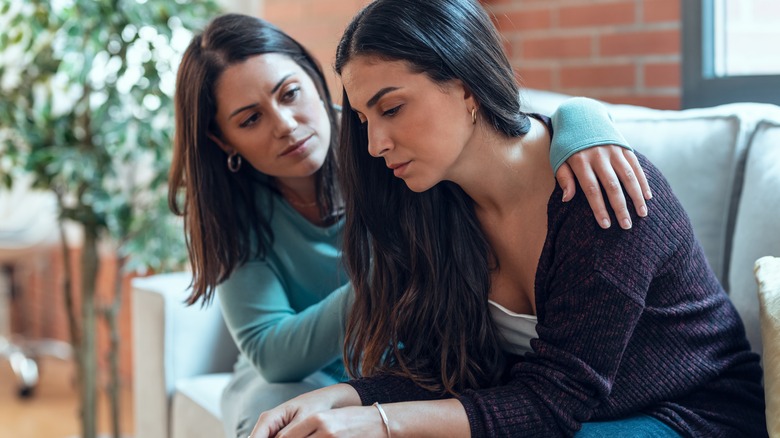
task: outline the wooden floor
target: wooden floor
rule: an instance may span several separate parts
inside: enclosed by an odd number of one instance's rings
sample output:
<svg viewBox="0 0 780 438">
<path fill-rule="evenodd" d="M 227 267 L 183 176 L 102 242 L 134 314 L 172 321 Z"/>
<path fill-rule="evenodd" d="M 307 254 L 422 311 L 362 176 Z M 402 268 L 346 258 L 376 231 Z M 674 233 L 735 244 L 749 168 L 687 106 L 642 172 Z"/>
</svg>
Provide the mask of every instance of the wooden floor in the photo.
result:
<svg viewBox="0 0 780 438">
<path fill-rule="evenodd" d="M 17 383 L 8 363 L 0 358 L 0 438 L 70 438 L 80 436 L 80 426 L 78 418 L 78 395 L 74 384 L 75 368 L 72 363 L 53 359 L 44 359 L 40 364 L 40 381 L 33 396 L 25 399 L 17 397 Z M 132 395 L 129 388 L 124 388 L 121 403 L 121 432 L 124 437 L 132 436 Z M 98 431 L 101 437 L 109 437 L 111 428 L 106 400 L 101 396 L 99 400 Z"/>
</svg>

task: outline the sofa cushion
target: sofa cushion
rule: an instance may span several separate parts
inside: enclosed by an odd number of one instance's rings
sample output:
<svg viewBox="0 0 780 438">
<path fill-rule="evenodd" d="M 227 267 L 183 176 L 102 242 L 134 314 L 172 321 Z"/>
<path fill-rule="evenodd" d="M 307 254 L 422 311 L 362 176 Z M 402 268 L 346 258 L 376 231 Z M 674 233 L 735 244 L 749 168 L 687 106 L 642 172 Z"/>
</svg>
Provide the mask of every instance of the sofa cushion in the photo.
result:
<svg viewBox="0 0 780 438">
<path fill-rule="evenodd" d="M 231 373 L 220 373 L 199 376 L 180 380 L 176 382 L 176 389 L 173 396 L 171 419 L 171 437 L 176 438 L 214 438 L 223 437 L 224 433 L 221 420 L 220 397 L 224 389 L 229 384 Z"/>
<path fill-rule="evenodd" d="M 745 169 L 742 193 L 737 211 L 729 275 L 730 283 L 730 296 L 745 322 L 748 337 L 754 350 L 760 353 L 762 347 L 758 317 L 757 287 L 753 278 L 753 262 L 763 256 L 780 256 L 780 117 L 777 122 L 771 121 L 762 121 L 757 127 L 751 141 Z"/>
<path fill-rule="evenodd" d="M 767 423 L 769 435 L 775 437 L 780 435 L 780 258 L 774 257 L 763 257 L 755 263 L 755 275 L 758 286 L 758 296 L 760 304 L 760 311 L 761 329 L 764 342 L 764 378 L 766 405 Z"/>
</svg>

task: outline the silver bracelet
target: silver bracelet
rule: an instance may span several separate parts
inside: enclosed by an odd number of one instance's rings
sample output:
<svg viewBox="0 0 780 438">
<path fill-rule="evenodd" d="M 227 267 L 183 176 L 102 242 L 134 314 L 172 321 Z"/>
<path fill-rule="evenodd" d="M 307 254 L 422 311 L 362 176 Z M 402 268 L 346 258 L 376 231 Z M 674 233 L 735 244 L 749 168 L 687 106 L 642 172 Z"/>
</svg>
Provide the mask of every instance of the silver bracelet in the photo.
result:
<svg viewBox="0 0 780 438">
<path fill-rule="evenodd" d="M 372 406 L 376 407 L 381 417 L 382 421 L 384 424 L 387 435 L 388 438 L 391 438 L 391 431 L 388 418 L 384 410 L 381 405 L 377 402 L 375 402 Z"/>
</svg>

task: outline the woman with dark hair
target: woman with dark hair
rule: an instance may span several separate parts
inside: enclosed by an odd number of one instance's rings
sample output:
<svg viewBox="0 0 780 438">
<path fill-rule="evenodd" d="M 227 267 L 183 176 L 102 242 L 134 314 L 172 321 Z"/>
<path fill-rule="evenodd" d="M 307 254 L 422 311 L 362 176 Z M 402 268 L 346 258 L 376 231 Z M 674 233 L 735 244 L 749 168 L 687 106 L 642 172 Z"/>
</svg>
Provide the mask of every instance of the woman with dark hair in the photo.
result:
<svg viewBox="0 0 780 438">
<path fill-rule="evenodd" d="M 229 14 L 214 18 L 200 34 L 194 36 L 179 66 L 175 98 L 176 127 L 173 163 L 170 174 L 169 208 L 183 217 L 194 282 L 188 304 L 209 305 L 216 291 L 228 327 L 241 352 L 231 380 L 220 401 L 226 437 L 247 436 L 259 412 L 304 392 L 344 380 L 345 372 L 339 353 L 343 344 L 346 309 L 351 297 L 340 256 L 344 209 L 335 180 L 335 147 L 338 132 L 337 117 L 321 68 L 306 49 L 272 24 L 248 15 Z"/>
<path fill-rule="evenodd" d="M 512 70 L 491 20 L 475 0 L 375 0 L 354 17 L 337 47 L 336 68 L 344 85 L 340 162 L 346 210 L 344 254 L 355 297 L 348 320 L 344 357 L 351 374 L 362 378 L 307 393 L 261 415 L 252 436 L 256 438 L 319 436 L 481 436 L 541 436 L 766 437 L 760 358 L 751 352 L 739 316 L 709 268 L 686 215 L 661 174 L 640 155 L 653 193 L 653 215 L 635 219 L 631 231 L 602 230 L 591 220 L 588 205 L 581 193 L 565 204 L 548 162 L 553 128 L 549 118 L 520 111 Z"/>
<path fill-rule="evenodd" d="M 195 36 L 186 51 L 179 68 L 176 89 L 176 130 L 169 200 L 172 211 L 183 216 L 193 275 L 193 289 L 187 303 L 209 304 L 216 289 L 227 325 L 241 352 L 232 380 L 222 397 L 222 409 L 227 436 L 246 436 L 260 412 L 306 391 L 346 379 L 340 356 L 344 338 L 345 317 L 351 295 L 340 257 L 344 207 L 335 181 L 337 116 L 321 70 L 314 58 L 297 42 L 271 24 L 253 17 L 230 14 L 215 18 L 202 33 Z M 604 146 L 579 154 L 599 163 L 593 155 L 613 155 L 624 160 L 614 166 L 620 174 L 633 169 L 640 179 L 625 179 L 626 186 L 635 192 L 634 202 L 644 205 L 640 187 L 647 184 L 632 152 L 616 146 Z M 573 120 L 571 129 L 578 130 L 576 121 L 588 121 L 593 139 L 608 139 L 600 143 L 625 143 L 612 128 L 603 107 L 584 111 L 575 106 L 570 110 L 562 109 Z M 593 167 L 604 178 L 610 179 L 610 159 Z M 559 144 L 552 148 L 560 161 L 573 151 Z M 594 180 L 593 171 L 582 165 L 578 173 Z M 615 209 L 629 216 L 624 205 Z"/>
</svg>

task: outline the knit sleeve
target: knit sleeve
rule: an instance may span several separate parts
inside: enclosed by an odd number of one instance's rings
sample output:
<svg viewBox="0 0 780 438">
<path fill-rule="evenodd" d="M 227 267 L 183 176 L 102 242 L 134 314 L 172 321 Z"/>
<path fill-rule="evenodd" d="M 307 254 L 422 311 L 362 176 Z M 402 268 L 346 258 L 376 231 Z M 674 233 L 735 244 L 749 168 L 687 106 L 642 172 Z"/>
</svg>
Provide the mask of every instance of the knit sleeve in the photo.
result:
<svg viewBox="0 0 780 438">
<path fill-rule="evenodd" d="M 616 145 L 631 150 L 626 140 L 616 128 L 604 105 L 597 101 L 589 98 L 578 97 L 567 100 L 561 104 L 552 116 L 553 134 L 550 151 L 550 162 L 554 172 L 570 157 L 578 152 L 591 147 L 603 145 Z"/>
<path fill-rule="evenodd" d="M 347 311 L 352 299 L 351 285 L 347 284 L 331 293 L 321 301 L 297 313 L 290 304 L 284 284 L 269 263 L 262 261 L 252 261 L 238 268 L 218 289 L 222 311 L 229 329 L 240 350 L 269 382 L 282 382 L 297 381 L 335 361 L 340 357 Z"/>
</svg>

